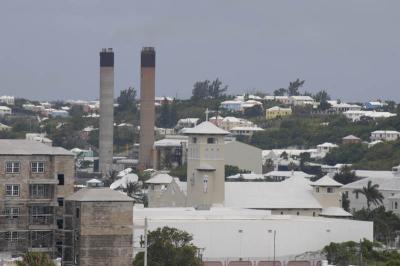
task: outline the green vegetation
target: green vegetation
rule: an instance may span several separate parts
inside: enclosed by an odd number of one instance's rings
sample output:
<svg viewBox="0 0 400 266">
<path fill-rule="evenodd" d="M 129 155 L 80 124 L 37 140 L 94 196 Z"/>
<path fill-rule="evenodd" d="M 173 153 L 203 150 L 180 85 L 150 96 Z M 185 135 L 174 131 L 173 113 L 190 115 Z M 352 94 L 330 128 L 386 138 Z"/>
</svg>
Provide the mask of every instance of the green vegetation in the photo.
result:
<svg viewBox="0 0 400 266">
<path fill-rule="evenodd" d="M 56 265 L 47 254 L 39 252 L 28 252 L 23 255 L 23 260 L 21 261 L 17 261 L 16 264 L 18 266 L 54 266 Z"/>
<path fill-rule="evenodd" d="M 373 181 L 369 180 L 367 186 L 362 188 L 363 189 L 356 189 L 352 192 L 354 193 L 358 193 L 364 195 L 367 201 L 367 209 L 370 209 L 371 203 L 377 206 L 381 205 L 383 202 L 384 197 L 383 196 L 378 190 L 379 186 L 378 184 L 372 184 L 372 182 Z"/>
<path fill-rule="evenodd" d="M 148 266 L 157 266 L 161 265 L 166 266 L 184 266 L 189 265 L 194 266 L 198 266 L 202 265 L 201 259 L 198 256 L 198 248 L 190 242 L 194 239 L 187 232 L 168 227 L 162 227 L 148 233 Z M 140 266 L 144 265 L 144 252 L 140 252 L 135 257 L 133 264 L 135 266 Z"/>
<path fill-rule="evenodd" d="M 331 243 L 323 248 L 323 252 L 327 258 L 330 264 L 341 266 L 354 265 L 378 265 L 382 266 L 395 265 L 400 265 L 400 254 L 396 251 L 392 251 L 382 250 L 382 246 L 378 243 L 369 241 L 365 239 L 359 243 L 351 241 L 340 243 Z"/>
<path fill-rule="evenodd" d="M 239 167 L 230 165 L 225 165 L 225 178 L 233 175 L 240 174 L 251 173 L 251 171 L 247 170 L 240 169 Z"/>
</svg>

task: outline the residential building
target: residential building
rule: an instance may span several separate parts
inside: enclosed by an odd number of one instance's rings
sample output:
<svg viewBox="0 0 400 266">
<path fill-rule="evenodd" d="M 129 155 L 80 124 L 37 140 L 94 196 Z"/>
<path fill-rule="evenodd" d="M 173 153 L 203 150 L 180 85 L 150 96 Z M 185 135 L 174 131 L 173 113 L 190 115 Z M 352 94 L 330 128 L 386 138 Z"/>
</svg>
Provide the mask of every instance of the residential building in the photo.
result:
<svg viewBox="0 0 400 266">
<path fill-rule="evenodd" d="M 397 115 L 394 113 L 387 112 L 369 111 L 362 110 L 358 111 L 354 110 L 344 111 L 343 113 L 347 118 L 352 120 L 353 122 L 358 121 L 364 118 L 376 120 L 374 119 L 383 119 L 393 117 Z"/>
<path fill-rule="evenodd" d="M 12 113 L 12 112 L 11 108 L 10 108 L 6 106 L 0 106 L 0 116 L 11 115 Z"/>
<path fill-rule="evenodd" d="M 267 120 L 289 116 L 292 114 L 292 110 L 290 107 L 286 108 L 281 107 L 277 106 L 275 106 L 266 110 L 266 118 Z"/>
<path fill-rule="evenodd" d="M 364 108 L 368 110 L 376 110 L 384 107 L 385 105 L 386 104 L 378 101 L 369 101 L 371 102 L 367 102 L 364 104 Z"/>
<path fill-rule="evenodd" d="M 289 99 L 290 104 L 296 106 L 304 106 L 309 105 L 316 106 L 317 104 L 315 100 L 310 96 L 305 96 L 299 95 L 301 96 L 290 96 Z"/>
<path fill-rule="evenodd" d="M 342 143 L 345 144 L 356 144 L 361 143 L 361 139 L 353 135 L 349 135 L 342 138 Z"/>
<path fill-rule="evenodd" d="M 12 96 L 2 95 L 4 96 L 0 96 L 0 103 L 3 103 L 9 105 L 14 105 L 15 103 L 15 98 L 16 97 Z"/>
<path fill-rule="evenodd" d="M 221 108 L 225 109 L 229 111 L 232 111 L 237 112 L 242 111 L 242 101 L 234 100 L 229 100 L 221 102 L 220 107 Z"/>
<path fill-rule="evenodd" d="M 46 144 L 47 145 L 52 146 L 52 140 L 48 138 L 47 138 L 45 133 L 26 133 L 25 135 L 25 139 L 35 141 Z"/>
<path fill-rule="evenodd" d="M 80 265 L 80 266 L 103 265 L 131 265 L 133 258 L 133 199 L 117 191 L 101 187 L 94 187 L 90 188 L 83 188 L 72 195 L 66 198 L 64 210 L 64 230 L 63 230 L 65 242 L 63 245 L 62 260 L 62 264 L 66 266 Z"/>
<path fill-rule="evenodd" d="M 265 130 L 261 128 L 256 126 L 252 126 L 254 127 L 232 127 L 230 131 L 232 135 L 237 136 L 246 136 L 250 137 L 254 135 L 253 134 L 257 132 L 263 131 Z"/>
<path fill-rule="evenodd" d="M 338 145 L 332 143 L 326 142 L 325 143 L 317 145 L 317 149 L 318 153 L 322 154 L 326 154 L 330 152 L 333 149 L 338 147 Z"/>
<path fill-rule="evenodd" d="M 200 119 L 198 118 L 181 118 L 183 119 L 179 119 L 175 128 L 178 130 L 180 130 L 184 128 L 191 128 L 196 126 Z"/>
<path fill-rule="evenodd" d="M 389 210 L 393 209 L 400 214 L 399 209 L 398 211 L 392 203 L 397 196 L 400 192 L 400 175 L 399 166 L 393 167 L 392 171 L 382 171 L 360 170 L 355 170 L 354 172 L 357 177 L 361 178 L 360 180 L 347 184 L 341 187 L 342 193 L 346 194 L 350 202 L 350 209 L 355 210 L 359 210 L 363 208 L 367 208 L 367 201 L 364 195 L 360 193 L 355 193 L 355 190 L 364 188 L 368 186 L 368 183 L 370 180 L 372 185 L 379 185 L 378 189 L 380 193 L 384 196 L 383 202 L 383 206 Z M 373 204 L 371 204 L 371 208 L 378 207 Z"/>
<path fill-rule="evenodd" d="M 285 180 L 289 178 L 301 178 L 310 180 L 310 179 L 314 177 L 314 175 L 310 175 L 301 171 L 280 171 L 276 170 L 274 171 L 269 172 L 265 174 L 264 173 L 264 177 L 270 180 L 272 180 L 276 182 L 280 182 Z"/>
<path fill-rule="evenodd" d="M 355 104 L 351 104 L 342 102 L 335 100 L 329 100 L 331 101 L 327 101 L 330 105 L 329 111 L 336 113 L 342 113 L 348 111 L 359 111 L 361 110 L 361 106 Z"/>
<path fill-rule="evenodd" d="M 55 110 L 51 111 L 50 115 L 53 117 L 59 117 L 64 118 L 69 116 L 69 115 L 68 111 L 62 110 Z"/>
<path fill-rule="evenodd" d="M 62 243 L 57 230 L 62 228 L 63 222 L 62 218 L 64 199 L 73 193 L 74 173 L 74 154 L 62 148 L 49 146 L 35 141 L 18 139 L 12 140 L 0 139 L 0 208 L 1 212 L 0 219 L 0 252 L 7 252 L 13 255 L 18 256 L 28 251 L 38 251 L 47 253 L 53 257 L 62 255 L 59 253 Z"/>
<path fill-rule="evenodd" d="M 394 141 L 399 139 L 400 137 L 400 132 L 391 130 L 379 130 L 371 132 L 371 136 L 370 137 L 371 141 L 379 141 L 377 140 L 386 141 Z"/>
<path fill-rule="evenodd" d="M 291 105 L 291 101 L 289 97 L 289 96 L 275 96 L 274 100 L 283 104 L 289 105 L 290 103 Z"/>
<path fill-rule="evenodd" d="M 242 118 L 238 118 L 230 116 L 224 117 L 220 116 L 216 117 L 214 116 L 209 119 L 210 122 L 223 129 L 227 131 L 229 131 L 233 128 L 238 127 L 255 127 L 254 123 L 248 120 Z"/>
<path fill-rule="evenodd" d="M 173 102 L 174 99 L 171 97 L 155 97 L 155 104 L 156 106 L 160 106 L 164 104 L 165 103 L 169 103 L 169 104 Z"/>
</svg>

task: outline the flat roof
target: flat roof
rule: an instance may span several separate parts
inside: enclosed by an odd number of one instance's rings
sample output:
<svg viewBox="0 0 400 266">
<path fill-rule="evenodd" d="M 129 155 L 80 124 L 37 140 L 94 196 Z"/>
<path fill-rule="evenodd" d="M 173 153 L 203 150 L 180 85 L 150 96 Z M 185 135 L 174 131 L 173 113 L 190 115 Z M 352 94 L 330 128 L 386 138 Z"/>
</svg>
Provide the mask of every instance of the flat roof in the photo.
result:
<svg viewBox="0 0 400 266">
<path fill-rule="evenodd" d="M 0 155 L 66 155 L 73 156 L 73 153 L 63 148 L 50 146 L 33 140 L 19 139 L 0 139 Z"/>
<path fill-rule="evenodd" d="M 116 191 L 109 188 L 83 188 L 65 199 L 68 201 L 72 201 L 91 202 L 132 202 L 135 200 L 134 199 L 127 196 L 121 192 Z"/>
</svg>

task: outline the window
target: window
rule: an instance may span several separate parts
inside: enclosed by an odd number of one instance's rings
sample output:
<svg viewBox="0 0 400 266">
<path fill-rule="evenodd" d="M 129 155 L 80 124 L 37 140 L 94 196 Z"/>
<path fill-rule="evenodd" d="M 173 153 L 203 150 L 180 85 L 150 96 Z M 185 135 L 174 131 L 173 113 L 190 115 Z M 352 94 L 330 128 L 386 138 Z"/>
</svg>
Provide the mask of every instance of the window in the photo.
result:
<svg viewBox="0 0 400 266">
<path fill-rule="evenodd" d="M 320 192 L 319 187 L 316 187 L 316 192 L 319 193 Z"/>
<path fill-rule="evenodd" d="M 80 216 L 80 209 L 78 208 L 76 208 L 76 218 L 79 218 Z"/>
<path fill-rule="evenodd" d="M 300 212 L 297 212 L 297 216 L 301 215 L 300 214 Z"/>
<path fill-rule="evenodd" d="M 63 219 L 57 219 L 57 228 L 59 229 L 63 229 Z"/>
<path fill-rule="evenodd" d="M 192 143 L 196 144 L 197 142 L 197 138 L 195 137 L 192 138 Z"/>
<path fill-rule="evenodd" d="M 399 203 L 395 202 L 394 207 L 396 209 L 398 209 L 398 204 Z"/>
<path fill-rule="evenodd" d="M 215 138 L 207 138 L 207 142 L 208 144 L 212 144 L 216 143 Z"/>
<path fill-rule="evenodd" d="M 44 162 L 32 162 L 31 165 L 31 172 L 34 173 L 44 173 Z"/>
<path fill-rule="evenodd" d="M 8 220 L 9 219 L 14 219 L 18 218 L 20 213 L 20 209 L 16 207 L 6 207 L 5 210 L 5 214 Z"/>
<path fill-rule="evenodd" d="M 6 173 L 19 173 L 20 171 L 20 163 L 18 162 L 6 162 Z"/>
<path fill-rule="evenodd" d="M 283 215 L 285 213 L 282 212 L 279 214 Z"/>
<path fill-rule="evenodd" d="M 47 198 L 45 199 L 52 198 L 53 193 L 51 185 L 45 184 L 34 184 L 30 185 L 30 196 L 34 198 Z"/>
<path fill-rule="evenodd" d="M 14 231 L 12 232 L 5 232 L 5 240 L 11 242 L 16 242 L 18 239 L 18 232 Z"/>
<path fill-rule="evenodd" d="M 354 193 L 357 195 L 355 196 L 357 200 L 359 197 L 359 196 L 358 192 Z"/>
<path fill-rule="evenodd" d="M 316 213 L 314 211 L 313 214 L 314 218 L 316 215 Z"/>
<path fill-rule="evenodd" d="M 6 196 L 9 196 L 18 197 L 20 193 L 20 186 L 18 185 L 6 185 Z"/>
<path fill-rule="evenodd" d="M 334 191 L 334 189 L 330 187 L 327 188 L 327 193 L 333 193 Z"/>
<path fill-rule="evenodd" d="M 58 185 L 64 185 L 64 174 L 59 174 L 57 175 L 58 181 Z"/>
<path fill-rule="evenodd" d="M 58 206 L 60 207 L 64 206 L 64 198 L 60 197 L 62 198 L 57 198 Z"/>
</svg>

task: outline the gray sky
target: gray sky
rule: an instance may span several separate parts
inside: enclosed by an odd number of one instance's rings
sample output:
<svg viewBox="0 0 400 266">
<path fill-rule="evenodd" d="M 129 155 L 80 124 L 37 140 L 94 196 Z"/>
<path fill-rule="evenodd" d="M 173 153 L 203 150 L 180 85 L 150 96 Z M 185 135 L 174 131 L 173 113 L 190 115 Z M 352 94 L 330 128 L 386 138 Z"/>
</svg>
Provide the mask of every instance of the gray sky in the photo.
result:
<svg viewBox="0 0 400 266">
<path fill-rule="evenodd" d="M 199 1 L 183 0 L 128 0 L 124 1 L 112 0 L 65 0 L 61 1 L 47 0 L 0 0 L 0 95 L 8 94 L 35 99 L 98 99 L 99 89 L 99 52 L 102 47 L 113 47 L 115 51 L 116 96 L 120 90 L 129 86 L 139 87 L 139 54 L 142 46 L 156 46 L 157 81 L 157 95 L 185 97 L 190 96 L 193 83 L 198 80 L 219 78 L 230 87 L 229 92 L 236 93 L 256 89 L 265 92 L 271 92 L 276 88 L 287 87 L 289 81 L 299 78 L 306 80 L 305 89 L 311 92 L 326 88 L 333 97 L 345 100 L 392 99 L 400 101 L 400 76 L 399 72 L 400 52 L 400 1 L 343 0 L 287 1 L 203 0 Z"/>
</svg>

